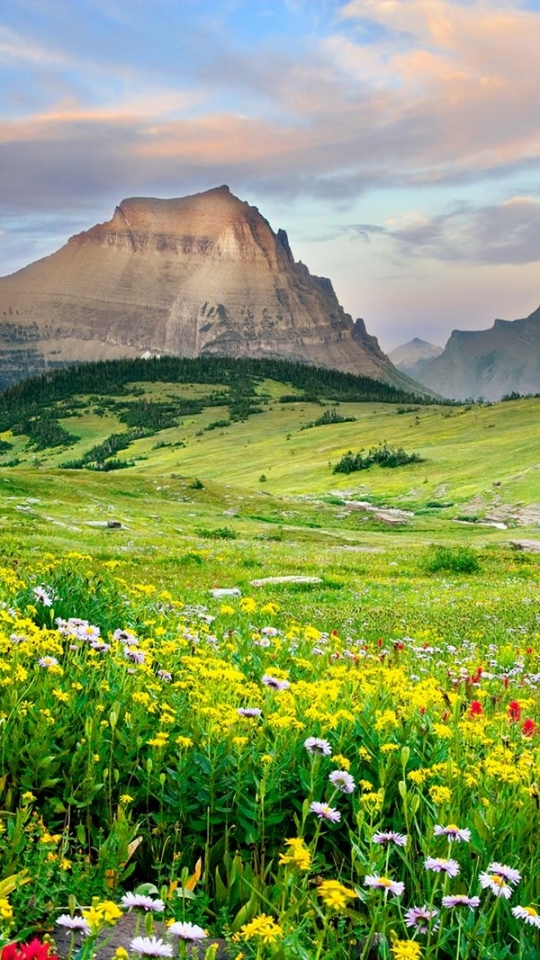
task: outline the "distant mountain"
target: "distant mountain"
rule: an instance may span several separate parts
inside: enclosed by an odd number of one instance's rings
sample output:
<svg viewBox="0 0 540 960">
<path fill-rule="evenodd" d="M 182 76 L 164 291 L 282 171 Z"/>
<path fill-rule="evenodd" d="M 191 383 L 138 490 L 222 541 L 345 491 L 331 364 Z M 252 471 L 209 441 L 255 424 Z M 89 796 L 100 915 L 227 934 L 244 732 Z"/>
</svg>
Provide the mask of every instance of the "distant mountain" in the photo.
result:
<svg viewBox="0 0 540 960">
<path fill-rule="evenodd" d="M 329 279 L 312 276 L 306 266 L 294 261 L 285 230 L 273 231 L 258 209 L 235 197 L 225 185 L 190 197 L 168 200 L 137 198 L 122 201 L 109 221 L 71 238 L 62 249 L 0 281 L 0 388 L 31 374 L 80 361 L 162 355 L 193 357 L 201 355 L 289 359 L 373 378 L 409 391 L 421 389 L 393 366 L 374 338 L 367 333 L 363 320 L 353 321 L 340 305 Z"/>
<path fill-rule="evenodd" d="M 420 374 L 427 361 L 438 356 L 443 352 L 443 348 L 439 346 L 415 337 L 414 339 L 394 349 L 388 353 L 388 356 L 397 369 L 406 374 L 414 379 L 420 379 L 421 382 Z"/>
<path fill-rule="evenodd" d="M 540 307 L 527 317 L 511 321 L 497 319 L 491 328 L 481 331 L 453 331 L 442 353 L 416 371 L 417 379 L 446 397 L 458 399 L 477 398 L 493 401 L 513 392 L 524 394 L 540 393 Z"/>
</svg>

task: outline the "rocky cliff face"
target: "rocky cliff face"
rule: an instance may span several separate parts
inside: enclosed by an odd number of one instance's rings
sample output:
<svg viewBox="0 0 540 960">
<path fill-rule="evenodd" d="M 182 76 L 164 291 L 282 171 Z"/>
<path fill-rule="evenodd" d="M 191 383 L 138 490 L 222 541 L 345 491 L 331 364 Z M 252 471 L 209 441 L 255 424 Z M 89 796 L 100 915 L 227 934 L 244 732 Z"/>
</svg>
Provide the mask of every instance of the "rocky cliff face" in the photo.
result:
<svg viewBox="0 0 540 960">
<path fill-rule="evenodd" d="M 411 390 L 416 386 L 397 371 L 359 319 L 354 323 L 339 304 L 330 280 L 312 276 L 304 265 L 294 261 L 285 231 L 275 234 L 256 208 L 234 197 L 225 186 L 190 197 L 168 200 L 134 198 L 125 200 L 117 207 L 111 220 L 71 238 L 62 249 L 0 281 L 0 387 L 35 372 L 78 361 L 160 354 L 192 356 L 208 354 L 248 357 L 277 357 L 329 367 L 377 379 Z"/>
<path fill-rule="evenodd" d="M 523 394 L 540 392 L 540 307 L 526 318 L 513 321 L 496 320 L 492 328 L 481 331 L 453 331 L 442 354 L 416 370 L 416 376 L 423 384 L 436 390 L 445 397 L 458 399 L 477 398 L 494 401 L 509 393 L 516 392 Z"/>
</svg>

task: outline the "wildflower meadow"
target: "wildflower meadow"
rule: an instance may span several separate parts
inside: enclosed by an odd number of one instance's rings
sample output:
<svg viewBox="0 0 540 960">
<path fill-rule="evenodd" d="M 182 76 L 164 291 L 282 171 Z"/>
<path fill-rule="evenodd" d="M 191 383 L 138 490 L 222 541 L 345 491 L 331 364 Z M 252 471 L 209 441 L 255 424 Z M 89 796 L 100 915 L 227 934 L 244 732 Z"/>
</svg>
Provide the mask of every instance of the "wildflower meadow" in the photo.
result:
<svg viewBox="0 0 540 960">
<path fill-rule="evenodd" d="M 206 945 L 207 937 L 221 938 L 231 958 L 398 960 L 472 958 L 532 960 L 540 955 L 538 812 L 540 801 L 540 614 L 537 581 L 531 577 L 505 585 L 426 579 L 406 601 L 395 586 L 379 604 L 360 598 L 354 615 L 331 623 L 316 594 L 295 606 L 276 591 L 224 596 L 201 591 L 196 602 L 180 588 L 127 576 L 120 560 L 98 561 L 80 552 L 5 565 L 0 571 L 0 711 L 2 760 L 0 770 L 0 927 L 4 960 L 41 960 L 55 955 L 54 938 L 62 928 L 72 936 L 71 955 L 90 960 L 97 938 L 132 911 L 139 919 L 128 950 L 118 949 L 115 956 L 216 956 L 217 945 Z"/>
</svg>

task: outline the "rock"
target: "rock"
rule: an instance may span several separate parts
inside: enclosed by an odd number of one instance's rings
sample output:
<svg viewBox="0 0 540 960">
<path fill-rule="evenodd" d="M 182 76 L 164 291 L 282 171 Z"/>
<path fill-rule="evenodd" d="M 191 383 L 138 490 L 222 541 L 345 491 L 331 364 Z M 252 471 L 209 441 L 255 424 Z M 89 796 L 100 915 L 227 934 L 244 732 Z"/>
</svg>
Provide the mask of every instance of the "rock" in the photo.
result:
<svg viewBox="0 0 540 960">
<path fill-rule="evenodd" d="M 274 357 L 304 362 L 375 378 L 411 392 L 419 386 L 395 368 L 359 319 L 354 323 L 339 303 L 329 279 L 312 276 L 306 266 L 294 261 L 285 231 L 275 233 L 259 211 L 222 187 L 179 199 L 132 198 L 121 201 L 111 220 L 72 237 L 59 251 L 0 280 L 0 389 L 26 376 L 79 361 L 162 355 L 193 357 L 204 354 L 240 357 Z"/>
<path fill-rule="evenodd" d="M 117 948 L 122 947 L 130 952 L 130 941 L 134 938 L 137 924 L 137 917 L 131 913 L 126 913 L 114 927 L 107 928 L 97 939 L 95 953 L 96 960 L 111 960 Z M 218 938 L 207 938 L 193 946 L 189 945 L 188 956 L 194 960 L 201 960 L 212 943 L 217 945 L 216 960 L 228 960 L 231 955 L 225 940 Z M 52 935 L 54 939 L 58 956 L 63 960 L 67 957 L 70 951 L 72 936 L 71 931 L 61 927 L 56 927 Z M 155 923 L 155 932 L 157 936 L 167 939 L 166 928 L 163 923 Z M 76 935 L 75 944 L 76 950 L 81 942 L 80 936 Z M 144 919 L 138 934 L 144 936 Z"/>
<path fill-rule="evenodd" d="M 311 576 L 304 576 L 291 575 L 287 576 L 280 576 L 257 579 L 250 581 L 250 586 L 258 587 L 273 584 L 289 583 L 300 584 L 314 584 L 323 582 L 322 578 Z"/>
<path fill-rule="evenodd" d="M 107 527 L 110 528 L 121 528 L 123 524 L 119 521 L 111 519 L 107 521 Z"/>
<path fill-rule="evenodd" d="M 511 540 L 509 543 L 511 548 L 517 551 L 521 551 L 531 553 L 540 553 L 540 541 L 534 540 Z"/>
<path fill-rule="evenodd" d="M 209 593 L 215 598 L 232 597 L 236 597 L 241 596 L 241 590 L 238 588 L 212 588 Z"/>
</svg>

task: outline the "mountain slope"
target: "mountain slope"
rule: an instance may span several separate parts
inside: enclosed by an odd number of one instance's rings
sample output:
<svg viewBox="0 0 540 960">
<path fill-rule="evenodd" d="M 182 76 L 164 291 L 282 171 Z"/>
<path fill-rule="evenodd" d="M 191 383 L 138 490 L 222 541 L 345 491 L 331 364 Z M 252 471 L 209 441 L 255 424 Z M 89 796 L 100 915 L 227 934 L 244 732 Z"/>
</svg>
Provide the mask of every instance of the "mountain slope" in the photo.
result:
<svg viewBox="0 0 540 960">
<path fill-rule="evenodd" d="M 303 264 L 294 262 L 285 231 L 274 232 L 257 209 L 232 195 L 224 186 L 194 196 L 171 200 L 131 198 L 118 205 L 111 220 L 75 236 L 57 252 L 0 281 L 0 387 L 33 373 L 78 361 L 163 354 L 191 357 L 203 354 L 285 358 L 367 376 L 410 390 L 416 387 L 395 369 L 360 319 L 354 323 L 338 302 L 330 280 L 312 276 Z"/>
<path fill-rule="evenodd" d="M 443 352 L 439 356 L 428 362 L 416 374 L 422 382 L 450 399 L 483 398 L 490 401 L 497 400 L 506 394 L 514 392 L 525 394 L 540 392 L 540 307 L 526 318 L 513 321 L 496 319 L 492 328 L 481 331 L 453 331 Z"/>
</svg>

